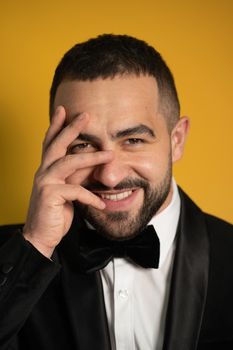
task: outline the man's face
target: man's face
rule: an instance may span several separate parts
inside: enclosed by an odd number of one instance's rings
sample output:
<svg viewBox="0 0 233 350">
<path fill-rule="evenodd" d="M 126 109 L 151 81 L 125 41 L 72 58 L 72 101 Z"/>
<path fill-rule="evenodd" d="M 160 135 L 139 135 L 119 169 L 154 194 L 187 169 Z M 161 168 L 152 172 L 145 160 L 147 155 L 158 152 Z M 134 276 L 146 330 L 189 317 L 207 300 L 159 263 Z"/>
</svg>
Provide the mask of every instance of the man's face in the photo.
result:
<svg viewBox="0 0 233 350">
<path fill-rule="evenodd" d="M 64 81 L 59 85 L 55 100 L 55 109 L 58 105 L 62 105 L 66 108 L 68 124 L 80 112 L 88 112 L 90 120 L 79 136 L 69 147 L 69 152 L 78 156 L 82 153 L 106 150 L 111 150 L 114 158 L 108 163 L 91 168 L 82 185 L 102 198 L 106 205 L 105 210 L 98 210 L 92 207 L 76 203 L 79 213 L 104 234 L 117 238 L 127 237 L 135 234 L 146 225 L 151 218 L 159 211 L 166 207 L 171 200 L 172 192 L 171 184 L 173 155 L 173 145 L 172 138 L 167 129 L 165 118 L 160 114 L 158 90 L 155 78 L 148 76 L 127 76 L 110 79 L 98 79 L 91 82 L 71 81 Z M 79 184 L 80 174 L 80 169 L 67 179 L 67 183 Z"/>
</svg>

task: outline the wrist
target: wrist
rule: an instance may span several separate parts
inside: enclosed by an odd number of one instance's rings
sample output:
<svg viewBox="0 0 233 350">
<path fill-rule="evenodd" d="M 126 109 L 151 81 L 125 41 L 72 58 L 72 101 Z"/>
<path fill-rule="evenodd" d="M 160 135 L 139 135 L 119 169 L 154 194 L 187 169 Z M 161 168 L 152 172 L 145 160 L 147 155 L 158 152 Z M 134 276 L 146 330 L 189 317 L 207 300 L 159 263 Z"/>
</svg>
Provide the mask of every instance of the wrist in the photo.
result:
<svg viewBox="0 0 233 350">
<path fill-rule="evenodd" d="M 28 232 L 24 232 L 23 235 L 25 240 L 26 240 L 32 244 L 41 254 L 50 259 L 54 251 L 55 247 L 51 247 L 51 246 L 45 244 L 35 237 L 30 233 Z"/>
</svg>

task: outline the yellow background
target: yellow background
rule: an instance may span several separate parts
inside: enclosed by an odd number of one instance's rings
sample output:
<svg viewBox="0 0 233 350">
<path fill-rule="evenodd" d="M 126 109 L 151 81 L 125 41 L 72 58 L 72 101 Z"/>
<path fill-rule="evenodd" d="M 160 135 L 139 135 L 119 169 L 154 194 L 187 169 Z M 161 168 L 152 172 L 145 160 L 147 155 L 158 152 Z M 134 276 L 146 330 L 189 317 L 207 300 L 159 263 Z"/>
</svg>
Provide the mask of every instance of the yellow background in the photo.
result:
<svg viewBox="0 0 233 350">
<path fill-rule="evenodd" d="M 174 74 L 182 106 L 182 114 L 191 117 L 191 130 L 184 158 L 175 168 L 176 180 L 203 209 L 233 222 L 232 203 L 233 198 L 232 181 L 233 176 L 232 165 L 232 134 L 233 118 L 232 113 L 233 91 L 232 87 L 233 75 L 233 0 L 212 1 L 132 0 L 112 0 L 20 1 L 1 1 L 0 24 L 0 43 L 1 47 L 0 60 L 1 73 L 0 96 L 0 224 L 24 222 L 31 188 L 33 175 L 40 161 L 41 142 L 48 124 L 48 93 L 54 70 L 63 53 L 76 43 L 105 32 L 109 33 L 130 34 L 147 41 L 161 52 Z"/>
</svg>

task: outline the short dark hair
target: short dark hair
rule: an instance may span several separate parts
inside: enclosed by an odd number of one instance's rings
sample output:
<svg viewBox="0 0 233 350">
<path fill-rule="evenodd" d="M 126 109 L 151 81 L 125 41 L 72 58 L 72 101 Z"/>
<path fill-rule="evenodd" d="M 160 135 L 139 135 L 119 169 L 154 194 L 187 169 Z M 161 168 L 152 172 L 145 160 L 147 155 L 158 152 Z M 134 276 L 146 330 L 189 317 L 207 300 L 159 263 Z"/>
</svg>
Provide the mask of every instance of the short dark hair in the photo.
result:
<svg viewBox="0 0 233 350">
<path fill-rule="evenodd" d="M 160 102 L 160 108 L 167 121 L 168 128 L 171 130 L 179 118 L 180 112 L 180 106 L 173 76 L 167 65 L 159 53 L 154 48 L 143 41 L 127 35 L 104 34 L 75 45 L 67 52 L 66 52 L 56 69 L 50 92 L 50 117 L 53 113 L 54 101 L 57 89 L 60 83 L 65 80 L 93 81 L 98 78 L 106 79 L 121 75 L 147 75 L 152 76 L 156 79 L 158 86 Z"/>
</svg>

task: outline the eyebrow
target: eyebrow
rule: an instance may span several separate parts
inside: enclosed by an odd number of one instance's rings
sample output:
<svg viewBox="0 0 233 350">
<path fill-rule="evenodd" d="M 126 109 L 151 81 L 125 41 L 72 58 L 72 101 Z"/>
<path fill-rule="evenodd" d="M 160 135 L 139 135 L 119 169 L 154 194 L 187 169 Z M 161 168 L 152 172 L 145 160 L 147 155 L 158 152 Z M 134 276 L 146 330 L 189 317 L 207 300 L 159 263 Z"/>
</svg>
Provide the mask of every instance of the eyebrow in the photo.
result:
<svg viewBox="0 0 233 350">
<path fill-rule="evenodd" d="M 101 139 L 98 137 L 91 134 L 84 133 L 80 133 L 78 137 L 77 136 L 77 140 L 86 141 L 98 144 L 101 142 Z"/>
<path fill-rule="evenodd" d="M 114 137 L 112 138 L 119 138 L 127 136 L 131 136 L 137 134 L 145 134 L 150 136 L 154 138 L 155 138 L 155 135 L 152 129 L 147 126 L 143 124 L 140 124 L 134 127 L 129 128 L 122 130 L 117 131 Z"/>
<path fill-rule="evenodd" d="M 112 137 L 113 140 L 116 139 L 128 136 L 130 136 L 138 134 L 145 134 L 153 138 L 155 138 L 155 135 L 153 130 L 147 126 L 143 124 L 139 124 L 139 125 L 129 128 L 117 131 Z M 84 141 L 86 141 L 96 143 L 100 143 L 101 141 L 102 140 L 98 137 L 92 134 L 84 133 L 80 133 L 77 139 Z"/>
</svg>

